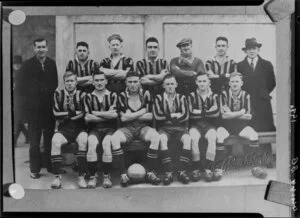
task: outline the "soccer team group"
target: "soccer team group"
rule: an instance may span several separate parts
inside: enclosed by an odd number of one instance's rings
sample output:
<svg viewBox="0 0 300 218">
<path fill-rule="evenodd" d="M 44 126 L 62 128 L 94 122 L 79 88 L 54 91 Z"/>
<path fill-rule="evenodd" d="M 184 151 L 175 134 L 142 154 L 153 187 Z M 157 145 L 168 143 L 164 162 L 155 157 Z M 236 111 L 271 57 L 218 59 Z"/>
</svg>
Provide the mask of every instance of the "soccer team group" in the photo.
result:
<svg viewBox="0 0 300 218">
<path fill-rule="evenodd" d="M 146 181 L 154 185 L 163 184 L 168 186 L 172 181 L 175 173 L 179 181 L 184 184 L 205 178 L 205 181 L 219 181 L 223 174 L 223 169 L 207 167 L 217 160 L 223 159 L 224 153 L 224 140 L 231 135 L 238 135 L 249 139 L 251 148 L 255 152 L 259 145 L 257 132 L 251 123 L 253 115 L 252 97 L 243 88 L 245 78 L 243 72 L 238 72 L 237 64 L 226 55 L 228 47 L 228 39 L 224 37 L 217 37 L 216 42 L 216 56 L 204 64 L 201 59 L 193 56 L 192 49 L 192 39 L 184 38 L 176 45 L 180 51 L 180 56 L 172 59 L 169 66 L 167 61 L 158 57 L 159 51 L 159 41 L 154 37 L 149 38 L 145 41 L 147 57 L 134 63 L 132 59 L 124 56 L 121 52 L 123 40 L 119 34 L 113 34 L 108 39 L 111 56 L 102 60 L 100 64 L 89 58 L 89 45 L 83 41 L 76 43 L 76 58 L 69 61 L 63 77 L 64 89 L 55 91 L 54 95 L 53 112 L 60 125 L 52 138 L 51 157 L 54 179 L 50 188 L 57 189 L 62 187 L 61 164 L 62 160 L 61 149 L 64 144 L 77 141 L 78 147 L 77 157 L 78 171 L 78 188 L 96 188 L 98 179 L 97 172 L 97 162 L 102 160 L 103 172 L 103 179 L 102 184 L 104 188 L 112 187 L 111 175 L 113 161 L 120 172 L 120 182 L 123 187 L 129 186 L 130 182 L 125 163 L 124 146 L 129 145 L 135 138 L 149 143 L 146 158 Z M 261 46 L 254 37 L 246 40 L 244 49 L 249 67 L 254 72 L 259 57 L 258 53 Z M 178 139 L 181 143 L 178 168 L 174 172 L 169 143 L 170 139 Z M 201 142 L 201 137 L 207 140 L 207 149 L 204 158 L 200 158 Z M 265 170 L 259 167 L 255 167 L 253 175 L 266 174 Z M 47 43 L 44 39 L 35 42 L 36 46 Z M 163 177 L 158 176 L 158 169 L 162 169 Z M 153 129 L 153 119 L 156 124 Z M 86 178 L 87 171 L 90 176 Z M 98 161 L 98 156 L 103 158 Z"/>
</svg>

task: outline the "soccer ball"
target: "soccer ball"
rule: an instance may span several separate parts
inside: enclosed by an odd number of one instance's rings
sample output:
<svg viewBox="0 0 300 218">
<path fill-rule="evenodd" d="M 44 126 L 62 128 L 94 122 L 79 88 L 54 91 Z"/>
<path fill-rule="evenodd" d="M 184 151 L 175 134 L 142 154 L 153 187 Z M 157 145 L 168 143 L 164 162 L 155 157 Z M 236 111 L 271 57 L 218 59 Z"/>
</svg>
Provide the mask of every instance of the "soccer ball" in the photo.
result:
<svg viewBox="0 0 300 218">
<path fill-rule="evenodd" d="M 134 182 L 140 182 L 144 181 L 146 173 L 146 171 L 144 167 L 141 164 L 135 163 L 130 166 L 129 167 L 127 171 L 128 177 Z"/>
</svg>

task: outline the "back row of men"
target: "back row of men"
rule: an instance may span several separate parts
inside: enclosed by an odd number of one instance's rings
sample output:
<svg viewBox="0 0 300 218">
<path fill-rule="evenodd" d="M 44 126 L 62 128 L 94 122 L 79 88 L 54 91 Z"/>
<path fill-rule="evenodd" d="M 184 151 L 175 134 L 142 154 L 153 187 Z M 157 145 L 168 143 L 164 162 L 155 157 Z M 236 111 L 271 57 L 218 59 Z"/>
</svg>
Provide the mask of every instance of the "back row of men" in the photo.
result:
<svg viewBox="0 0 300 218">
<path fill-rule="evenodd" d="M 199 99 L 197 93 L 197 82 L 198 75 L 207 74 L 212 82 L 212 91 L 225 90 L 228 86 L 226 79 L 234 72 L 241 72 L 239 76 L 233 78 L 243 78 L 243 88 L 251 97 L 251 101 L 245 110 L 251 109 L 253 116 L 249 127 L 258 131 L 275 131 L 273 120 L 273 115 L 270 100 L 270 94 L 275 86 L 275 77 L 272 64 L 268 61 L 261 58 L 258 54 L 262 44 L 257 42 L 255 38 L 246 39 L 244 50 L 247 55 L 243 61 L 236 64 L 225 55 L 228 48 L 228 40 L 224 37 L 217 37 L 216 42 L 217 55 L 204 65 L 201 59 L 194 57 L 192 53 L 192 39 L 182 39 L 177 45 L 180 50 L 180 56 L 171 60 L 169 69 L 167 61 L 158 58 L 159 44 L 157 38 L 151 37 L 146 40 L 147 58 L 137 62 L 135 69 L 132 58 L 127 58 L 121 53 L 122 41 L 121 35 L 115 34 L 108 38 L 111 56 L 101 61 L 100 65 L 88 58 L 89 52 L 89 45 L 83 41 L 76 44 L 76 58 L 67 64 L 67 72 L 74 72 L 78 89 L 91 93 L 94 88 L 93 82 L 95 78 L 91 75 L 102 72 L 107 82 L 107 90 L 117 94 L 122 98 L 127 99 L 129 95 L 125 88 L 125 78 L 128 78 L 128 71 L 135 71 L 137 75 L 132 78 L 141 77 L 140 81 L 130 81 L 134 83 L 139 83 L 154 96 L 160 94 L 157 101 L 164 102 L 166 90 L 176 87 L 177 97 L 167 102 L 161 110 L 172 110 L 167 114 L 173 114 L 166 118 L 176 123 L 182 118 L 174 108 L 185 104 L 183 99 L 193 93 L 195 101 L 193 105 L 202 104 L 210 108 L 212 101 L 208 98 L 210 91 Z M 22 66 L 15 90 L 17 102 L 21 102 L 28 118 L 30 145 L 30 169 L 32 178 L 39 178 L 41 165 L 39 145 L 42 131 L 44 135 L 45 152 L 48 164 L 46 169 L 50 172 L 54 172 L 50 159 L 52 154 L 52 163 L 55 163 L 53 140 L 51 145 L 55 121 L 52 110 L 53 104 L 53 94 L 58 86 L 56 62 L 47 56 L 48 47 L 45 39 L 41 38 L 34 41 L 35 56 L 25 62 Z M 126 110 L 122 112 L 127 119 L 131 120 L 137 116 L 144 120 L 152 116 L 144 111 L 147 109 L 138 110 L 138 114 L 132 115 L 145 102 L 139 103 L 138 98 L 133 98 L 134 105 L 129 104 L 129 115 Z M 239 100 L 241 95 L 232 98 L 230 110 L 225 109 L 226 112 L 232 112 L 245 102 Z M 77 101 L 66 96 L 73 96 L 67 93 L 65 98 L 71 101 L 63 104 L 63 110 L 68 105 L 78 105 Z M 122 162 L 122 151 L 117 151 L 115 155 L 118 162 Z M 136 132 L 124 131 L 123 136 L 135 136 Z M 242 110 L 233 116 L 249 117 L 249 115 L 242 115 L 246 112 Z M 182 161 L 187 160 L 187 151 L 183 148 Z M 113 139 L 124 141 L 127 137 L 113 137 Z M 161 85 L 163 81 L 166 82 L 166 78 L 171 81 L 169 85 Z M 203 111 L 200 106 L 196 111 L 203 116 Z M 99 100 L 98 107 L 108 104 Z M 166 161 L 170 160 L 167 154 L 163 155 Z M 160 138 L 160 144 L 165 144 L 165 140 Z M 77 157 L 86 157 L 84 152 Z M 115 145 L 119 143 L 112 140 L 111 144 Z M 158 111 L 157 120 L 162 112 Z M 170 135 L 166 129 L 165 136 Z M 228 92 L 228 96 L 232 96 L 232 92 Z M 189 144 L 187 138 L 184 145 Z M 84 118 L 89 119 L 89 113 Z M 151 152 L 149 156 L 156 157 Z M 242 97 L 249 96 L 243 93 Z M 181 174 L 184 179 L 186 174 Z M 58 162 L 62 159 L 58 157 Z"/>
</svg>

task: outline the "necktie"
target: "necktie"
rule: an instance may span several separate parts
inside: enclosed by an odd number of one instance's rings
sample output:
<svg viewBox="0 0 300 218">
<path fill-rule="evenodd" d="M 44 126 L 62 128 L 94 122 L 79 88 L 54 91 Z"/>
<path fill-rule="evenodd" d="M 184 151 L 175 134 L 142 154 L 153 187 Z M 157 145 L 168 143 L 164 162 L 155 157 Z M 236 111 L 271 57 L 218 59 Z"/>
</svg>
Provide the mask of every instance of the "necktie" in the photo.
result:
<svg viewBox="0 0 300 218">
<path fill-rule="evenodd" d="M 250 64 L 252 69 L 254 72 L 254 59 L 252 57 L 251 62 Z"/>
</svg>

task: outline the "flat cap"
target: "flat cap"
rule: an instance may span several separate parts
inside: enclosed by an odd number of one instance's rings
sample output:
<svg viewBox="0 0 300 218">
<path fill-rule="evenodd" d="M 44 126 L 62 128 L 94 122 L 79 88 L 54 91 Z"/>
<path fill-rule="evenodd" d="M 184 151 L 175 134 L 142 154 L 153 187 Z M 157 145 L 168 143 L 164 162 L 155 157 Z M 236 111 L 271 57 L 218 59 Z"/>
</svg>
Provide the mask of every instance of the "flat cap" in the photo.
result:
<svg viewBox="0 0 300 218">
<path fill-rule="evenodd" d="M 120 41 L 120 42 L 124 42 L 123 41 L 122 37 L 118 34 L 114 34 L 112 35 L 109 37 L 108 37 L 107 41 L 108 39 L 108 43 L 109 42 L 114 39 L 116 39 Z"/>
<path fill-rule="evenodd" d="M 180 48 L 182 45 L 187 44 L 191 44 L 192 43 L 192 39 L 190 38 L 184 38 L 176 44 L 176 47 Z"/>
</svg>

